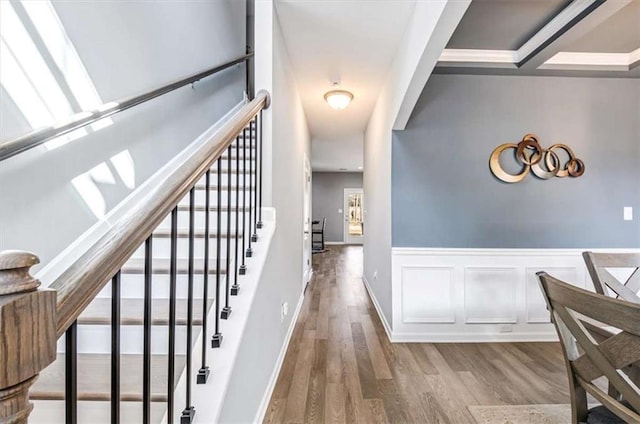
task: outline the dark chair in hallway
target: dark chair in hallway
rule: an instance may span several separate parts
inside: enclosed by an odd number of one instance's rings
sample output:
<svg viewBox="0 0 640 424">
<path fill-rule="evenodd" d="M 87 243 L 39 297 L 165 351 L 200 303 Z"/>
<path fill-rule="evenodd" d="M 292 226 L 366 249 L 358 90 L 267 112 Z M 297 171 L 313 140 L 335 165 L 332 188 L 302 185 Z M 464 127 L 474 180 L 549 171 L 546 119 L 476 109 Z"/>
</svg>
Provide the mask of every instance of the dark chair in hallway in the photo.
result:
<svg viewBox="0 0 640 424">
<path fill-rule="evenodd" d="M 640 253 L 605 253 L 583 252 L 583 257 L 592 280 L 596 291 L 601 294 L 609 296 L 613 296 L 631 302 L 640 303 L 640 297 L 638 293 L 640 290 Z M 633 269 L 633 271 L 626 281 L 622 282 L 615 276 L 611 274 L 610 269 L 620 268 Z"/>
<path fill-rule="evenodd" d="M 312 251 L 324 251 L 325 247 L 325 238 L 324 234 L 326 222 L 326 217 L 323 217 L 322 221 L 313 221 L 312 226 Z M 316 236 L 320 235 L 320 240 L 316 240 Z M 318 228 L 315 226 L 321 224 Z"/>
<path fill-rule="evenodd" d="M 561 342 L 568 372 L 573 424 L 583 423 L 592 424 L 607 424 L 640 423 L 640 379 L 637 372 L 640 362 L 640 305 L 590 292 L 563 282 L 543 272 L 537 273 L 543 293 Z M 601 377 L 606 377 L 610 386 L 608 394 L 593 382 Z M 587 405 L 587 392 L 603 405 L 588 409 Z M 603 325 L 607 330 L 599 329 Z"/>
</svg>

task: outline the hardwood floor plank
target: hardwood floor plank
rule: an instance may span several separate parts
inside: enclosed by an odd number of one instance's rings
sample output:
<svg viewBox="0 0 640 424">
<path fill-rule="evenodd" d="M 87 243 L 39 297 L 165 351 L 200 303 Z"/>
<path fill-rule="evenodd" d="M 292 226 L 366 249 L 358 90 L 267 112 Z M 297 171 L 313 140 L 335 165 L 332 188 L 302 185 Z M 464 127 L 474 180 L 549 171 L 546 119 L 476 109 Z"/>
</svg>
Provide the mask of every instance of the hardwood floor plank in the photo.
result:
<svg viewBox="0 0 640 424">
<path fill-rule="evenodd" d="M 369 414 L 372 419 L 371 424 L 385 424 L 390 423 L 386 415 L 384 407 L 382 400 L 378 399 L 366 399 L 365 403 L 368 409 Z"/>
<path fill-rule="evenodd" d="M 370 399 L 379 398 L 377 383 L 373 367 L 369 355 L 369 351 L 366 342 L 364 332 L 360 323 L 351 323 L 351 329 L 358 369 L 359 378 L 362 391 L 362 395 L 364 399 Z"/>
<path fill-rule="evenodd" d="M 344 387 L 342 383 L 327 383 L 326 388 L 326 393 L 325 418 L 327 423 L 344 424 L 346 423 L 345 406 Z"/>
<path fill-rule="evenodd" d="M 360 316 L 360 319 L 365 338 L 369 351 L 369 355 L 372 363 L 375 376 L 378 379 L 391 379 L 392 375 L 381 348 L 379 337 L 371 320 L 368 314 Z"/>
<path fill-rule="evenodd" d="M 276 424 L 284 422 L 284 416 L 286 405 L 286 399 L 278 398 L 276 399 L 272 399 L 269 405 L 263 421 L 266 424 Z"/>
<path fill-rule="evenodd" d="M 324 423 L 326 384 L 327 345 L 327 340 L 316 339 L 315 344 L 314 356 L 307 396 L 304 423 Z"/>
<path fill-rule="evenodd" d="M 315 340 L 315 331 L 305 331 L 303 337 L 288 395 L 286 408 L 283 422 L 288 423 L 303 423 L 307 397 L 307 393 L 309 389 L 310 374 L 312 366 L 312 362 Z"/>
<path fill-rule="evenodd" d="M 390 422 L 395 423 L 407 423 L 408 421 L 404 411 L 408 408 L 403 398 L 399 394 L 397 388 L 393 379 L 387 379 L 383 380 L 379 380 L 378 383 L 380 394 L 382 399 L 385 412 Z"/>
</svg>

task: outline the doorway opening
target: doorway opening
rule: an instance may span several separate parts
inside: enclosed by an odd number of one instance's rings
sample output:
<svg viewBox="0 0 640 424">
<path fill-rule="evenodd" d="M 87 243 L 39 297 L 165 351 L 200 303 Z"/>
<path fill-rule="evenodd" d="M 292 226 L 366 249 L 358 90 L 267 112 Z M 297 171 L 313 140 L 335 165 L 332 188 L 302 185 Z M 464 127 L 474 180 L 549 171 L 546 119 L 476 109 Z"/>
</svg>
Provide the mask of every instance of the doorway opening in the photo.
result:
<svg viewBox="0 0 640 424">
<path fill-rule="evenodd" d="M 363 244 L 364 230 L 364 200 L 363 189 L 345 188 L 344 193 L 344 244 Z"/>
</svg>

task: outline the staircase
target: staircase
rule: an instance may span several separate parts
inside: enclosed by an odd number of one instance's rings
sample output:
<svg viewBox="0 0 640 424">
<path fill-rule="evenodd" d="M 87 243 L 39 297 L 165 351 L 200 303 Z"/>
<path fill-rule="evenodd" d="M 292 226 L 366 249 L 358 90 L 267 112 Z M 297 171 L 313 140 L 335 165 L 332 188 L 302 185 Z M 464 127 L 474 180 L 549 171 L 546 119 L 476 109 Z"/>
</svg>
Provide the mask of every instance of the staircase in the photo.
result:
<svg viewBox="0 0 640 424">
<path fill-rule="evenodd" d="M 88 277 L 81 279 L 86 291 L 75 285 L 73 296 L 85 296 L 72 304 L 86 304 L 67 328 L 58 320 L 58 336 L 55 361 L 42 370 L 28 392 L 35 406 L 29 417 L 30 423 L 99 423 L 103 422 L 156 423 L 172 421 L 174 410 L 183 410 L 181 423 L 191 423 L 198 405 L 191 405 L 192 385 L 210 383 L 207 351 L 224 348 L 221 320 L 229 319 L 233 313 L 234 296 L 242 296 L 243 275 L 249 266 L 245 258 L 252 256 L 251 244 L 257 241 L 261 224 L 261 153 L 258 112 L 269 103 L 264 95 L 246 106 L 242 126 L 227 124 L 227 143 L 217 143 L 218 156 L 199 159 L 213 164 L 193 175 L 179 170 L 167 178 L 169 182 L 148 197 L 176 194 L 169 189 L 178 187 L 184 194 L 179 202 L 164 206 L 169 212 L 148 236 L 136 236 L 143 241 L 128 257 L 122 265 L 99 275 L 113 275 L 105 282 Z M 90 263 L 100 254 L 99 263 L 109 262 L 119 251 L 101 238 L 103 244 L 88 252 L 79 262 Z M 58 292 L 57 316 L 65 315 L 64 305 L 71 296 L 66 287 L 65 276 L 74 275 L 74 266 L 50 286 Z M 186 405 L 176 403 L 174 392 L 181 378 L 186 378 Z M 209 314 L 215 314 L 213 339 L 202 338 L 202 342 L 196 345 L 199 335 L 206 330 Z M 3 272 L 15 274 L 15 270 L 5 266 L 6 261 L 0 256 L 0 300 L 2 293 Z M 201 362 L 193 364 L 194 350 L 202 350 Z M 127 237 L 124 231 L 110 236 Z M 151 198 L 141 210 L 154 203 Z M 0 389 L 0 407 L 3 400 Z M 117 224 L 112 231 L 118 233 Z"/>
<path fill-rule="evenodd" d="M 108 283 L 78 318 L 78 422 L 109 423 L 111 391 L 111 328 L 112 284 Z M 145 245 L 141 245 L 121 270 L 120 324 L 121 350 L 121 401 L 136 406 L 123 406 L 121 414 L 121 422 L 128 423 L 142 422 L 143 352 L 143 337 L 145 293 Z M 171 219 L 169 215 L 153 233 L 152 292 L 151 301 L 151 423 L 160 423 L 166 411 L 168 373 L 169 283 L 171 248 Z M 244 151 L 249 149 L 249 140 L 242 137 L 232 144 L 232 151 L 239 147 L 240 156 L 226 154 L 222 156 L 221 187 L 210 185 L 209 221 L 212 225 L 209 231 L 209 269 L 209 281 L 215 284 L 218 231 L 216 218 L 219 211 L 221 216 L 220 238 L 221 292 L 226 287 L 227 229 L 227 214 L 231 215 L 229 244 L 231 269 L 235 268 L 236 241 L 240 258 L 245 234 L 238 226 L 238 239 L 235 238 L 235 194 L 239 195 L 240 226 L 243 212 L 248 214 L 249 206 L 243 207 L 243 195 L 248 205 L 249 187 L 242 184 L 250 177 L 255 177 L 255 173 L 244 169 Z M 190 198 L 186 195 L 178 205 L 176 309 L 176 359 L 173 389 L 186 365 L 186 330 L 188 323 L 188 283 Z M 58 359 L 41 373 L 38 380 L 31 389 L 30 398 L 36 402 L 35 412 L 31 418 L 32 423 L 64 423 L 64 340 L 58 344 Z M 192 305 L 194 340 L 202 329 L 203 313 L 206 201 L 206 178 L 202 178 L 195 187 L 194 224 L 194 272 Z M 207 314 L 216 303 L 213 296 L 207 299 Z M 217 166 L 210 168 L 211 176 L 216 176 Z M 217 204 L 217 191 L 221 192 L 221 205 Z M 231 169 L 231 192 L 227 179 Z M 227 305 L 221 293 L 220 304 Z M 231 194 L 231 204 L 227 203 L 227 194 Z M 226 167 L 230 156 L 232 168 Z M 236 176 L 240 181 L 240 186 L 236 186 Z"/>
</svg>

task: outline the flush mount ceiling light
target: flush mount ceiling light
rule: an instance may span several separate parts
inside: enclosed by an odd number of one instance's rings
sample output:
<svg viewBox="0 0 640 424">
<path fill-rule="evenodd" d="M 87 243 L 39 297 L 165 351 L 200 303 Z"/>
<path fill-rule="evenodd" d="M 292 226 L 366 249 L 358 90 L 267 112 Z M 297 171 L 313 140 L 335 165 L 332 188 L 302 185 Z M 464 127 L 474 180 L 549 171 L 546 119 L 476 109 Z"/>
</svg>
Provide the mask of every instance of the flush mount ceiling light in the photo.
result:
<svg viewBox="0 0 640 424">
<path fill-rule="evenodd" d="M 350 103 L 354 97 L 352 93 L 348 91 L 344 90 L 333 90 L 326 93 L 324 97 L 328 104 L 333 108 L 337 110 L 341 110 L 346 108 Z"/>
</svg>

